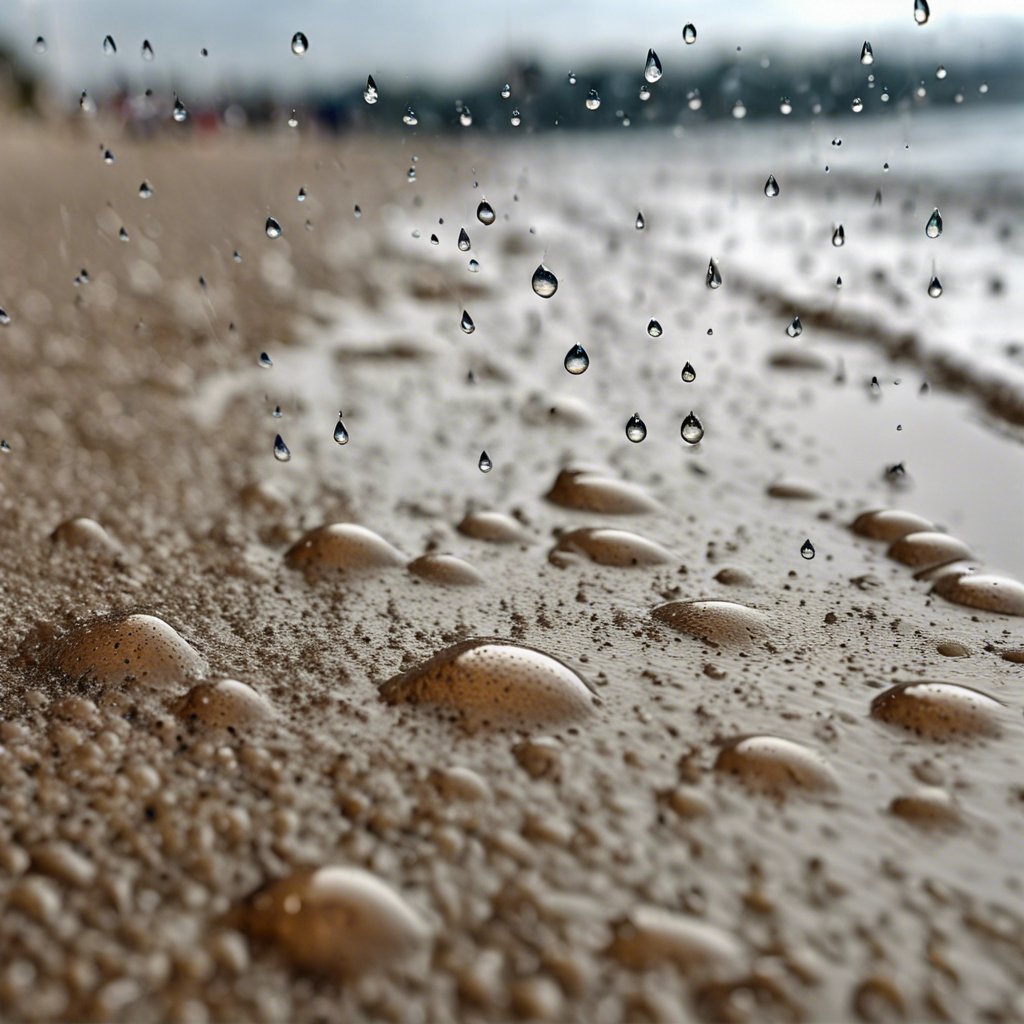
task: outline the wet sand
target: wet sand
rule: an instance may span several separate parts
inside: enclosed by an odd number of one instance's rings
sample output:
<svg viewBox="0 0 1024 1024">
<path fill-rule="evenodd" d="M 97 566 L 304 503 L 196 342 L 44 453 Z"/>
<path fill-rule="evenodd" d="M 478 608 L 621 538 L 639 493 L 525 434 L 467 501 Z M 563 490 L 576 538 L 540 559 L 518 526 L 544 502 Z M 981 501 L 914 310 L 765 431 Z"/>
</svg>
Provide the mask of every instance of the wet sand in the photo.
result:
<svg viewBox="0 0 1024 1024">
<path fill-rule="evenodd" d="M 0 567 L 8 654 L 1 660 L 0 1012 L 24 1020 L 749 1020 L 1020 1019 L 1024 940 L 1021 771 L 1024 554 L 1018 542 L 1024 459 L 1016 426 L 968 375 L 937 381 L 926 358 L 856 325 L 915 315 L 932 193 L 919 178 L 886 186 L 916 234 L 866 219 L 875 184 L 832 170 L 827 190 L 779 164 L 710 174 L 712 143 L 685 136 L 676 150 L 573 140 L 506 145 L 272 136 L 114 146 L 115 164 L 102 163 L 100 129 L 68 138 L 15 126 L 2 159 L 7 180 L 27 183 L 0 199 L 3 375 Z M 951 317 L 982 301 L 985 277 L 956 270 L 1001 260 L 997 226 L 1019 214 L 1018 198 L 979 181 L 941 201 L 948 232 L 986 194 L 991 234 L 943 251 Z M 869 232 L 894 235 L 877 259 L 906 265 L 911 308 L 870 278 Z M 529 286 L 541 260 L 559 277 L 558 293 L 543 300 Z M 591 357 L 585 374 L 566 374 L 562 359 L 579 342 Z M 862 306 L 848 317 L 831 283 L 839 272 Z M 697 446 L 684 443 L 679 426 L 692 409 L 706 432 Z M 783 186 L 778 208 L 760 190 L 769 169 Z M 637 445 L 623 431 L 636 411 L 649 432 Z M 1012 287 L 994 316 L 1006 320 L 1020 301 Z M 484 195 L 498 215 L 487 227 L 474 214 Z M 890 508 L 916 515 L 860 520 L 864 511 Z M 835 220 L 848 225 L 844 249 L 829 245 Z M 274 460 L 274 435 L 285 438 L 291 461 Z M 724 285 L 704 287 L 712 255 Z M 339 408 L 351 440 L 332 439 Z"/>
</svg>

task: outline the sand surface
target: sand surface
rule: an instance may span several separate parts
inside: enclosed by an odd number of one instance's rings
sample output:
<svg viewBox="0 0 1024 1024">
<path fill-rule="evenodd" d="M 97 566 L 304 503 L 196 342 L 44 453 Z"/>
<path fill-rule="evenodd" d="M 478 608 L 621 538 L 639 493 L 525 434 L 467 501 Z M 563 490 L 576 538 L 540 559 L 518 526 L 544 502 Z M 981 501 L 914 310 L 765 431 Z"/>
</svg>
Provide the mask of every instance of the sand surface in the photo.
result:
<svg viewBox="0 0 1024 1024">
<path fill-rule="evenodd" d="M 98 124 L 68 135 L 11 126 L 1 159 L 8 187 L 0 198 L 2 345 L 0 605 L 8 643 L 0 665 L 0 1015 L 23 1020 L 1022 1020 L 1024 980 L 1023 545 L 1024 454 L 1005 389 L 934 356 L 927 339 L 977 314 L 998 342 L 1021 306 L 1000 227 L 1020 216 L 1020 195 L 979 175 L 951 181 L 836 167 L 825 180 L 815 139 L 760 149 L 720 135 L 657 142 L 318 140 L 299 132 L 119 145 L 107 166 Z M 542 260 L 560 281 L 550 300 L 529 285 Z M 591 357 L 584 375 L 566 374 L 562 359 L 579 342 Z M 941 252 L 947 295 L 926 297 L 934 252 Z M 684 444 L 679 426 L 692 409 L 706 431 L 699 445 Z M 882 517 L 850 530 L 860 513 L 890 507 L 921 518 Z M 941 203 L 947 234 L 928 241 L 924 221 Z M 648 428 L 639 445 L 624 435 L 634 411 Z M 721 267 L 722 288 L 704 287 L 709 257 Z M 484 196 L 498 215 L 487 227 L 475 215 Z M 783 187 L 776 201 L 762 194 L 769 171 Z M 829 243 L 836 222 L 846 223 L 846 246 Z M 339 409 L 351 440 L 334 442 Z M 279 433 L 292 459 L 273 457 Z"/>
</svg>

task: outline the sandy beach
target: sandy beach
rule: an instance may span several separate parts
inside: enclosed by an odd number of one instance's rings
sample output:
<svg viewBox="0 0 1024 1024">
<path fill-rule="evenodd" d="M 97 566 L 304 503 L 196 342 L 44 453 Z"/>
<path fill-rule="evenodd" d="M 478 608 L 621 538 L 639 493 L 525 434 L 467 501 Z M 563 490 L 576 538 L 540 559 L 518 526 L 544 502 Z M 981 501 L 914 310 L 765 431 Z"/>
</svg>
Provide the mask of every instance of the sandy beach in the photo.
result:
<svg viewBox="0 0 1024 1024">
<path fill-rule="evenodd" d="M 0 200 L 2 329 L 0 604 L 8 640 L 0 666 L 0 1016 L 10 1020 L 775 1021 L 1024 1020 L 1023 550 L 1019 525 L 1024 479 L 1019 180 L 1010 166 L 938 171 L 928 156 L 948 135 L 891 121 L 869 148 L 847 124 L 768 131 L 732 124 L 700 132 L 511 139 L 321 138 L 300 129 L 112 144 L 101 120 L 73 133 L 11 125 Z M 540 263 L 558 278 L 549 299 L 530 287 Z M 579 343 L 590 367 L 574 376 L 563 362 Z M 691 411 L 704 431 L 692 445 L 679 432 Z M 924 233 L 935 206 L 946 223 L 940 239 Z M 647 430 L 640 444 L 624 432 L 635 412 Z M 705 285 L 714 258 L 723 284 Z"/>
</svg>

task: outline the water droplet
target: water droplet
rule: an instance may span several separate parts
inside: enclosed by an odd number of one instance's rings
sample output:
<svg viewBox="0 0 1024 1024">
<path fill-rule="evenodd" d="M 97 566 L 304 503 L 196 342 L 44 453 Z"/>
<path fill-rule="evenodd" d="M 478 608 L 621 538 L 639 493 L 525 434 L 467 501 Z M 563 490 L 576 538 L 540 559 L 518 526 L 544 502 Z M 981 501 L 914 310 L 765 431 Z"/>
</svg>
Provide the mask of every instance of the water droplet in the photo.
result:
<svg viewBox="0 0 1024 1024">
<path fill-rule="evenodd" d="M 715 763 L 715 770 L 735 776 L 752 790 L 781 799 L 797 790 L 809 792 L 831 792 L 837 788 L 836 778 L 827 760 L 813 749 L 789 740 L 773 736 L 759 735 L 733 740 L 721 749 Z"/>
<path fill-rule="evenodd" d="M 144 40 L 141 46 L 141 55 L 144 60 L 148 61 L 152 61 L 155 55 L 152 46 L 148 40 Z"/>
<path fill-rule="evenodd" d="M 7 454 L 11 452 L 11 447 L 9 443 L 3 438 L 0 442 L 0 452 Z"/>
<path fill-rule="evenodd" d="M 640 443 L 647 437 L 647 429 L 645 424 L 639 416 L 638 413 L 634 413 L 626 423 L 625 432 L 627 439 L 634 443 Z"/>
<path fill-rule="evenodd" d="M 413 108 L 409 105 L 402 119 L 404 124 L 408 126 L 416 126 L 418 123 L 418 118 Z"/>
<path fill-rule="evenodd" d="M 815 556 L 815 548 L 808 537 L 802 545 L 800 549 L 800 553 L 803 558 L 807 560 L 812 560 Z"/>
<path fill-rule="evenodd" d="M 947 600 L 966 607 L 981 609 L 1007 615 L 1024 616 L 1024 584 L 1014 579 L 987 573 L 953 572 L 939 578 L 935 583 L 933 589 L 935 593 Z"/>
<path fill-rule="evenodd" d="M 943 287 L 938 277 L 933 275 L 929 283 L 927 291 L 928 295 L 933 298 L 939 298 L 943 293 Z"/>
<path fill-rule="evenodd" d="M 647 332 L 650 337 L 655 338 L 661 337 L 663 333 L 663 328 L 659 321 L 655 319 L 651 319 L 647 326 Z"/>
<path fill-rule="evenodd" d="M 509 99 L 511 94 L 511 88 L 510 84 L 506 82 L 503 86 L 500 92 L 501 99 Z"/>
<path fill-rule="evenodd" d="M 653 84 L 659 80 L 663 74 L 663 69 L 659 58 L 653 49 L 649 49 L 644 71 L 644 77 L 646 81 Z"/>
<path fill-rule="evenodd" d="M 411 166 L 407 172 L 407 179 L 411 182 L 416 180 L 417 174 L 415 166 Z M 419 237 L 420 233 L 419 233 L 418 229 L 413 231 L 413 237 Z"/>
<path fill-rule="evenodd" d="M 435 245 L 439 245 L 440 241 L 438 237 L 435 233 L 430 234 L 430 239 L 431 244 Z"/>
<path fill-rule="evenodd" d="M 681 424 L 680 432 L 683 440 L 690 445 L 694 445 L 700 442 L 704 435 L 704 429 L 698 417 L 691 411 L 684 419 Z"/>
<path fill-rule="evenodd" d="M 475 330 L 475 324 L 468 312 L 469 311 L 463 310 L 460 325 L 462 331 L 466 334 L 472 334 Z"/>
<path fill-rule="evenodd" d="M 297 196 L 297 201 L 304 202 L 307 197 L 307 192 L 304 186 L 299 189 Z"/>
<path fill-rule="evenodd" d="M 493 467 L 493 462 L 485 450 L 481 452 L 478 462 L 478 469 L 483 473 L 489 473 Z"/>
<path fill-rule="evenodd" d="M 35 53 L 42 54 L 46 52 L 48 47 L 45 38 L 42 36 L 37 36 L 34 42 L 33 47 Z"/>
<path fill-rule="evenodd" d="M 232 258 L 235 263 L 242 263 L 242 258 L 241 253 L 237 250 L 234 250 Z"/>
<path fill-rule="evenodd" d="M 473 119 L 469 106 L 463 106 L 459 113 L 459 122 L 462 127 L 468 127 L 472 125 Z"/>
<path fill-rule="evenodd" d="M 682 30 L 682 37 L 685 43 L 689 45 L 695 43 L 697 36 L 697 32 L 695 26 L 691 23 L 687 23 Z"/>
<path fill-rule="evenodd" d="M 145 199 L 152 197 L 154 191 L 148 181 L 144 181 L 139 185 L 138 194 L 140 198 Z"/>
<path fill-rule="evenodd" d="M 788 97 L 782 97 L 780 101 L 780 113 L 785 116 L 788 116 L 792 113 L 793 109 L 792 103 Z"/>
<path fill-rule="evenodd" d="M 986 694 L 970 687 L 944 682 L 913 682 L 896 684 L 872 700 L 870 714 L 875 719 L 912 732 L 925 739 L 938 740 L 960 737 L 994 735 L 999 732 L 998 717 L 1003 705 Z"/>
<path fill-rule="evenodd" d="M 658 510 L 659 505 L 645 490 L 637 485 L 616 479 L 598 470 L 575 468 L 566 468 L 560 471 L 552 487 L 545 496 L 550 502 L 564 507 L 606 514 L 619 515 L 644 513 Z"/>
<path fill-rule="evenodd" d="M 188 111 L 180 99 L 176 95 L 172 112 L 173 120 L 178 123 L 182 123 L 186 121 L 188 116 Z"/>
<path fill-rule="evenodd" d="M 11 318 L 9 314 L 4 309 L 0 308 L 0 326 L 8 326 L 11 322 Z"/>
<path fill-rule="evenodd" d="M 596 89 L 590 89 L 585 100 L 585 105 L 588 110 L 595 111 L 600 107 L 601 103 L 600 97 Z"/>
<path fill-rule="evenodd" d="M 696 373 L 694 368 L 690 362 L 686 362 L 683 367 L 681 373 L 681 377 L 682 381 L 689 383 L 694 381 L 696 377 Z"/>
<path fill-rule="evenodd" d="M 764 187 L 764 193 L 766 197 L 772 198 L 777 197 L 780 193 L 780 188 L 774 175 L 769 174 Z"/>
<path fill-rule="evenodd" d="M 576 344 L 567 352 L 564 361 L 564 367 L 570 374 L 577 375 L 584 373 L 588 368 L 590 364 L 590 360 L 588 355 L 582 345 Z"/>
<path fill-rule="evenodd" d="M 653 608 L 651 616 L 678 631 L 715 644 L 728 644 L 749 645 L 763 641 L 768 632 L 768 618 L 763 612 L 735 602 L 715 600 L 679 600 L 666 603 Z"/>
<path fill-rule="evenodd" d="M 302 56 L 308 51 L 308 38 L 301 32 L 296 32 L 291 39 L 291 50 L 295 55 Z"/>
<path fill-rule="evenodd" d="M 652 93 L 645 83 L 639 88 L 638 97 L 640 101 L 645 102 L 651 98 Z"/>
<path fill-rule="evenodd" d="M 928 221 L 925 228 L 926 236 L 933 239 L 941 235 L 943 228 L 942 218 L 939 209 L 935 208 Z"/>
<path fill-rule="evenodd" d="M 356 203 L 353 208 L 353 215 L 355 219 L 360 219 L 362 215 L 361 207 Z"/>
<path fill-rule="evenodd" d="M 291 568 L 301 570 L 311 579 L 323 574 L 399 567 L 405 564 L 405 556 L 385 539 L 370 529 L 354 523 L 332 523 L 310 530 L 285 553 L 286 564 Z"/>
<path fill-rule="evenodd" d="M 851 109 L 853 113 L 859 113 L 863 111 L 864 105 L 862 98 L 856 96 L 851 103 Z"/>
<path fill-rule="evenodd" d="M 496 725 L 527 726 L 579 720 L 591 712 L 595 700 L 579 675 L 562 662 L 536 649 L 495 639 L 472 639 L 444 649 L 423 664 L 384 683 L 380 689 L 381 697 L 390 704 L 439 705 L 455 715 L 465 726 Z"/>
<path fill-rule="evenodd" d="M 887 557 L 917 569 L 925 570 L 972 558 L 971 553 L 967 546 L 960 540 L 947 534 L 931 530 L 911 532 L 895 540 L 888 549 Z"/>
<path fill-rule="evenodd" d="M 477 273 L 479 270 L 479 262 L 475 259 L 470 259 L 467 265 L 468 272 Z"/>
<path fill-rule="evenodd" d="M 479 204 L 476 212 L 477 218 L 482 224 L 487 225 L 493 224 L 496 218 L 494 209 L 488 201 L 484 199 Z"/>
<path fill-rule="evenodd" d="M 291 458 L 291 453 L 284 441 L 280 434 L 275 436 L 273 448 L 274 458 L 281 462 L 288 462 Z"/>
<path fill-rule="evenodd" d="M 274 409 L 271 415 L 275 418 L 281 418 L 283 414 L 280 405 L 275 405 Z"/>
<path fill-rule="evenodd" d="M 111 35 L 106 35 L 103 40 L 102 45 L 103 53 L 108 56 L 114 56 L 117 52 L 117 47 L 115 41 Z"/>
<path fill-rule="evenodd" d="M 699 89 L 692 89 L 687 94 L 687 105 L 691 111 L 696 111 L 702 108 L 702 100 L 700 94 Z"/>
<path fill-rule="evenodd" d="M 710 289 L 718 289 L 722 284 L 722 277 L 716 261 L 712 258 L 709 263 L 706 275 L 706 286 Z"/>
<path fill-rule="evenodd" d="M 373 105 L 377 103 L 379 98 L 379 91 L 372 75 L 368 75 L 363 94 L 364 101 L 369 105 Z"/>
<path fill-rule="evenodd" d="M 803 328 L 799 315 L 796 315 L 786 328 L 786 333 L 789 337 L 794 338 L 799 336 L 802 334 Z"/>
<path fill-rule="evenodd" d="M 862 65 L 869 65 L 873 64 L 874 60 L 873 50 L 870 42 L 866 41 L 863 44 L 860 56 L 860 61 Z"/>
<path fill-rule="evenodd" d="M 207 48 L 205 47 L 204 47 L 200 49 L 200 54 L 203 58 L 207 57 L 209 52 Z"/>
<path fill-rule="evenodd" d="M 835 247 L 842 247 L 845 243 L 845 231 L 843 225 L 839 224 L 834 230 L 832 237 L 832 245 Z"/>
<path fill-rule="evenodd" d="M 746 117 L 747 109 L 744 103 L 741 99 L 737 99 L 732 106 L 731 113 L 734 119 L 740 120 Z"/>
<path fill-rule="evenodd" d="M 334 429 L 333 438 L 338 445 L 346 445 L 349 441 L 349 434 L 342 420 L 341 412 L 339 412 L 339 417 L 336 425 Z"/>
<path fill-rule="evenodd" d="M 532 288 L 537 295 L 543 298 L 549 298 L 553 296 L 557 290 L 558 286 L 558 281 L 556 277 L 544 264 L 539 264 L 532 277 Z"/>
<path fill-rule="evenodd" d="M 938 80 L 944 80 L 947 76 L 947 71 L 943 65 L 939 65 L 936 69 L 935 76 Z"/>
<path fill-rule="evenodd" d="M 459 532 L 472 538 L 492 543 L 527 544 L 531 542 L 530 536 L 517 520 L 503 513 L 491 511 L 477 511 L 466 515 L 457 527 Z"/>
<path fill-rule="evenodd" d="M 927 0 L 914 0 L 914 20 L 919 25 L 923 25 L 928 22 L 930 15 L 930 9 Z"/>
<path fill-rule="evenodd" d="M 471 250 L 471 242 L 470 237 L 464 228 L 461 228 L 458 238 L 458 249 L 464 252 Z"/>
<path fill-rule="evenodd" d="M 107 149 L 103 153 L 103 161 L 109 165 L 114 163 L 116 158 L 115 157 L 111 150 Z"/>
<path fill-rule="evenodd" d="M 574 86 L 577 82 L 577 78 L 573 71 L 569 71 L 567 77 L 567 81 L 570 86 Z"/>
<path fill-rule="evenodd" d="M 653 906 L 640 906 L 631 910 L 628 916 L 617 923 L 609 951 L 618 961 L 631 970 L 643 971 L 668 968 L 673 972 L 686 973 L 694 983 L 707 978 L 740 977 L 744 951 L 733 935 L 707 922 L 685 914 Z M 731 1001 L 722 1005 L 735 1006 L 731 996 L 722 996 Z M 692 805 L 701 801 L 687 798 L 686 803 Z M 723 1014 L 710 1012 L 717 1019 L 724 1019 Z M 731 1008 L 728 1015 L 736 1017 Z"/>
<path fill-rule="evenodd" d="M 549 554 L 549 561 L 563 568 L 583 558 L 602 565 L 624 568 L 665 564 L 672 557 L 664 547 L 642 536 L 628 531 L 605 528 L 583 528 L 569 531 L 561 535 Z"/>
<path fill-rule="evenodd" d="M 234 679 L 222 679 L 214 681 L 200 683 L 192 688 L 174 709 L 178 717 L 188 722 L 199 723 L 208 727 L 235 730 L 240 727 L 249 726 L 272 717 L 273 709 L 269 702 L 251 687 Z"/>
<path fill-rule="evenodd" d="M 61 522 L 49 536 L 54 544 L 79 549 L 89 549 L 111 553 L 119 551 L 119 545 L 101 524 L 87 517 L 78 517 Z"/>
<path fill-rule="evenodd" d="M 129 235 L 125 227 L 123 225 L 119 231 L 119 239 L 123 242 L 129 242 Z"/>
<path fill-rule="evenodd" d="M 514 127 L 518 127 L 521 123 L 521 117 L 520 112 L 516 107 L 512 111 L 510 118 L 510 124 Z"/>
<path fill-rule="evenodd" d="M 636 230 L 643 230 L 646 224 L 645 219 L 642 213 L 638 211 L 635 221 L 635 226 Z"/>
<path fill-rule="evenodd" d="M 268 238 L 275 239 L 280 237 L 282 233 L 281 224 L 272 217 L 267 217 L 265 224 L 265 233 Z"/>
</svg>

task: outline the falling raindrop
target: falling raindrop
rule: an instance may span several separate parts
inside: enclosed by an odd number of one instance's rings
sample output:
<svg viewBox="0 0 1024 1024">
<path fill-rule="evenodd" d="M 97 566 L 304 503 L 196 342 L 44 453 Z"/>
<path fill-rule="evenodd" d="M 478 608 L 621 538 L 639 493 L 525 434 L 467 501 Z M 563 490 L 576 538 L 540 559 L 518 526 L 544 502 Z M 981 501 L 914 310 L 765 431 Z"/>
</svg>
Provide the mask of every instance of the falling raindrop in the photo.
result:
<svg viewBox="0 0 1024 1024">
<path fill-rule="evenodd" d="M 793 108 L 792 103 L 788 97 L 783 97 L 780 101 L 779 112 L 785 116 L 791 115 Z"/>
<path fill-rule="evenodd" d="M 123 225 L 119 231 L 119 239 L 123 242 L 129 242 L 129 235 L 125 227 Z"/>
<path fill-rule="evenodd" d="M 645 219 L 642 213 L 638 211 L 635 221 L 635 228 L 639 231 L 644 229 L 646 224 Z"/>
<path fill-rule="evenodd" d="M 333 438 L 338 445 L 346 445 L 349 441 L 349 434 L 342 420 L 342 412 L 339 410 L 339 417 L 333 433 Z"/>
<path fill-rule="evenodd" d="M 813 544 L 808 537 L 800 548 L 800 553 L 803 558 L 807 560 L 812 560 L 815 556 L 815 550 Z"/>
<path fill-rule="evenodd" d="M 649 100 L 652 94 L 649 88 L 645 84 L 640 87 L 638 94 L 639 101 L 645 102 Z"/>
<path fill-rule="evenodd" d="M 271 357 L 265 352 L 261 352 L 258 358 L 258 363 L 261 368 L 270 369 L 273 365 Z"/>
<path fill-rule="evenodd" d="M 415 181 L 417 176 L 416 167 L 410 167 L 407 172 L 407 180 L 411 182 Z M 419 232 L 414 230 L 413 237 L 419 237 Z"/>
<path fill-rule="evenodd" d="M 0 441 L 0 452 L 7 454 L 11 452 L 11 447 L 8 441 L 4 439 Z"/>
<path fill-rule="evenodd" d="M 472 114 L 469 107 L 463 107 L 459 114 L 459 122 L 462 127 L 468 127 L 472 125 L 473 121 Z"/>
<path fill-rule="evenodd" d="M 8 313 L 4 309 L 0 308 L 0 326 L 8 326 L 11 322 L 11 318 Z"/>
<path fill-rule="evenodd" d="M 242 263 L 242 258 L 241 253 L 237 250 L 234 250 L 232 258 L 235 263 Z"/>
<path fill-rule="evenodd" d="M 273 448 L 274 458 L 281 462 L 288 462 L 291 458 L 291 453 L 280 434 L 275 436 Z"/>
<path fill-rule="evenodd" d="M 291 50 L 295 55 L 302 56 L 307 52 L 308 46 L 308 38 L 301 32 L 296 32 L 291 39 Z"/>
<path fill-rule="evenodd" d="M 764 187 L 764 193 L 766 197 L 771 198 L 777 197 L 780 193 L 780 188 L 776 179 L 771 173 L 768 177 Z"/>
<path fill-rule="evenodd" d="M 430 240 L 431 244 L 435 245 L 439 245 L 439 240 L 438 236 L 433 232 L 430 236 Z"/>
<path fill-rule="evenodd" d="M 837 289 L 841 289 L 843 284 L 841 276 L 837 276 L 835 286 Z"/>
<path fill-rule="evenodd" d="M 111 34 L 104 37 L 102 45 L 103 53 L 108 56 L 114 56 L 117 52 L 117 46 Z"/>
<path fill-rule="evenodd" d="M 148 181 L 144 181 L 139 185 L 138 194 L 140 198 L 145 199 L 151 198 L 153 194 L 153 190 Z"/>
<path fill-rule="evenodd" d="M 570 86 L 574 86 L 577 82 L 577 78 L 574 72 L 570 71 L 567 76 L 567 81 Z"/>
<path fill-rule="evenodd" d="M 933 275 L 928 286 L 928 295 L 933 298 L 939 298 L 943 293 L 943 287 L 938 277 Z"/>
<path fill-rule="evenodd" d="M 881 387 L 879 382 L 877 376 L 872 376 L 870 383 L 870 392 L 873 397 L 878 397 L 881 393 Z"/>
<path fill-rule="evenodd" d="M 34 52 L 41 55 L 47 51 L 47 42 L 43 36 L 37 36 L 33 45 Z"/>
<path fill-rule="evenodd" d="M 634 443 L 640 443 L 647 437 L 647 427 L 636 412 L 627 422 L 625 429 L 625 433 L 628 440 Z"/>
<path fill-rule="evenodd" d="M 596 89 L 590 89 L 585 100 L 585 105 L 588 110 L 595 111 L 600 107 L 601 103 L 600 97 Z"/>
<path fill-rule="evenodd" d="M 476 213 L 477 218 L 482 224 L 487 225 L 493 224 L 496 218 L 494 209 L 488 201 L 485 199 L 479 203 Z"/>
<path fill-rule="evenodd" d="M 682 37 L 685 43 L 689 45 L 696 43 L 697 33 L 695 26 L 691 23 L 687 23 L 682 30 Z"/>
<path fill-rule="evenodd" d="M 282 411 L 279 405 L 275 405 L 275 407 L 271 415 L 275 418 L 282 418 Z"/>
<path fill-rule="evenodd" d="M 646 81 L 653 84 L 659 80 L 663 74 L 663 69 L 659 58 L 653 49 L 649 49 L 644 72 L 644 77 Z"/>
<path fill-rule="evenodd" d="M 475 324 L 467 310 L 463 310 L 460 325 L 463 332 L 468 335 L 473 333 L 475 330 Z"/>
<path fill-rule="evenodd" d="M 710 289 L 718 289 L 722 284 L 722 277 L 716 261 L 712 258 L 709 263 L 706 275 L 706 286 Z"/>
<path fill-rule="evenodd" d="M 687 93 L 687 105 L 692 112 L 701 109 L 702 101 L 699 90 L 695 88 Z"/>
<path fill-rule="evenodd" d="M 200 51 L 200 55 L 204 58 L 208 56 L 208 50 L 206 47 L 202 47 Z"/>
<path fill-rule="evenodd" d="M 511 86 L 507 81 L 503 86 L 500 92 L 501 99 L 509 99 L 511 94 Z"/>
<path fill-rule="evenodd" d="M 152 46 L 148 40 L 144 40 L 141 46 L 141 55 L 144 60 L 148 61 L 152 61 L 155 55 Z"/>
<path fill-rule="evenodd" d="M 947 76 L 947 71 L 943 65 L 939 65 L 936 69 L 935 75 L 936 79 L 940 80 L 944 80 Z"/>
<path fill-rule="evenodd" d="M 408 126 L 416 126 L 418 123 L 417 115 L 411 106 L 409 106 L 402 118 L 404 124 Z"/>
<path fill-rule="evenodd" d="M 734 104 L 731 111 L 733 118 L 740 120 L 746 117 L 747 109 L 744 103 L 741 99 L 737 99 Z"/>
<path fill-rule="evenodd" d="M 297 194 L 297 201 L 302 202 L 307 198 L 307 194 L 306 190 L 304 186 L 301 186 Z"/>
<path fill-rule="evenodd" d="M 549 298 L 553 296 L 557 290 L 558 286 L 558 281 L 555 275 L 544 265 L 540 264 L 535 270 L 531 281 L 534 292 L 539 296 L 543 298 Z"/>
<path fill-rule="evenodd" d="M 923 25 L 928 22 L 930 15 L 930 9 L 927 0 L 914 0 L 914 20 L 919 25 Z"/>
<path fill-rule="evenodd" d="M 853 113 L 858 113 L 862 112 L 864 108 L 864 104 L 862 98 L 856 97 L 851 104 L 851 109 Z"/>
<path fill-rule="evenodd" d="M 691 411 L 684 419 L 681 424 L 680 433 L 683 440 L 690 445 L 695 445 L 701 441 L 704 435 L 704 429 L 698 417 Z"/>
<path fill-rule="evenodd" d="M 294 108 L 290 114 L 287 121 L 287 125 L 291 128 L 297 128 L 299 123 L 296 110 Z"/>
<path fill-rule="evenodd" d="M 789 337 L 794 338 L 799 336 L 802 334 L 803 328 L 799 315 L 795 315 L 793 319 L 786 329 L 786 333 Z"/>
<path fill-rule="evenodd" d="M 842 247 L 845 243 L 845 233 L 843 225 L 839 224 L 834 230 L 832 237 L 832 245 L 835 247 Z"/>
<path fill-rule="evenodd" d="M 267 237 L 273 239 L 279 238 L 283 232 L 280 223 L 272 217 L 267 217 L 265 225 L 265 232 Z"/>
<path fill-rule="evenodd" d="M 928 238 L 937 238 L 941 235 L 943 228 L 942 218 L 939 209 L 935 208 L 926 225 L 925 231 Z"/>
<path fill-rule="evenodd" d="M 869 65 L 873 64 L 874 60 L 873 50 L 870 42 L 866 41 L 863 44 L 860 56 L 860 61 L 862 65 Z"/>
<path fill-rule="evenodd" d="M 585 372 L 588 368 L 590 364 L 589 357 L 582 345 L 576 344 L 567 352 L 564 361 L 564 367 L 570 374 L 579 375 Z"/>
<path fill-rule="evenodd" d="M 483 473 L 489 473 L 493 467 L 493 462 L 485 450 L 481 452 L 478 462 L 478 469 Z"/>
<path fill-rule="evenodd" d="M 110 149 L 105 149 L 103 155 L 103 161 L 109 165 L 114 163 L 116 158 Z"/>
<path fill-rule="evenodd" d="M 686 362 L 683 367 L 681 373 L 681 378 L 684 382 L 689 383 L 695 381 L 696 373 L 694 368 L 690 362 Z"/>
<path fill-rule="evenodd" d="M 379 92 L 372 75 L 368 75 L 363 94 L 364 101 L 369 105 L 373 105 L 377 103 L 379 98 Z"/>
<path fill-rule="evenodd" d="M 362 215 L 361 207 L 357 203 L 353 207 L 353 215 L 355 219 L 360 219 Z"/>
<path fill-rule="evenodd" d="M 663 329 L 662 326 L 658 320 L 652 318 L 647 325 L 647 332 L 650 337 L 655 338 L 661 337 L 663 333 Z"/>
<path fill-rule="evenodd" d="M 479 262 L 475 259 L 470 259 L 467 266 L 468 270 L 473 273 L 477 273 L 479 270 Z"/>
<path fill-rule="evenodd" d="M 172 114 L 173 120 L 178 123 L 183 123 L 188 118 L 188 112 L 186 108 L 179 98 L 176 95 Z"/>
<path fill-rule="evenodd" d="M 511 114 L 510 119 L 510 124 L 514 127 L 518 127 L 521 123 L 521 118 L 520 111 L 516 108 L 514 108 Z"/>
</svg>

